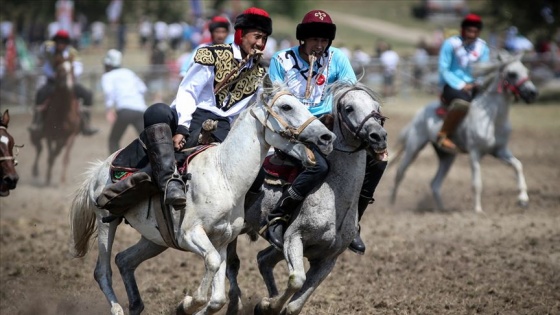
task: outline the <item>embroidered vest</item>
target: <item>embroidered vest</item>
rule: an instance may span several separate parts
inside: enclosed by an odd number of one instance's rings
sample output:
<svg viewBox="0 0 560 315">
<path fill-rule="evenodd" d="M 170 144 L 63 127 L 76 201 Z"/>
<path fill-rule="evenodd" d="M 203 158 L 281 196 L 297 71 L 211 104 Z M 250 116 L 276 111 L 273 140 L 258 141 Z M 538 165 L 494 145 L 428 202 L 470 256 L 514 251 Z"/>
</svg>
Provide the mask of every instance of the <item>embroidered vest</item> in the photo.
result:
<svg viewBox="0 0 560 315">
<path fill-rule="evenodd" d="M 228 80 L 229 83 L 225 82 L 226 87 L 222 89 L 215 96 L 216 106 L 225 112 L 238 102 L 253 95 L 257 89 L 261 79 L 265 74 L 265 69 L 261 64 L 257 64 L 250 68 L 245 68 L 233 74 Z M 220 44 L 199 48 L 194 57 L 194 62 L 207 66 L 214 66 L 214 81 L 213 86 L 215 87 L 223 81 L 238 66 L 240 62 L 234 58 L 233 49 L 230 44 Z"/>
</svg>

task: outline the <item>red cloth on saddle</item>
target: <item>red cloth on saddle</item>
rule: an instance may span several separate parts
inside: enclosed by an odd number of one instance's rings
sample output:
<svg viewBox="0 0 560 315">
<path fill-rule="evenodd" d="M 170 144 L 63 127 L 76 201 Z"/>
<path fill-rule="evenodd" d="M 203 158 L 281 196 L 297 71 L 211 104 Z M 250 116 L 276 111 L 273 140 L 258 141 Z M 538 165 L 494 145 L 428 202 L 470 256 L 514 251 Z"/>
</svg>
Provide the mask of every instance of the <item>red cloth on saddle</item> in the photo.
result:
<svg viewBox="0 0 560 315">
<path fill-rule="evenodd" d="M 291 163 L 281 159 L 274 155 L 271 155 L 266 157 L 263 163 L 263 168 L 266 174 L 272 177 L 280 179 L 289 183 L 292 183 L 301 172 L 303 168 L 297 165 L 291 164 Z"/>
</svg>

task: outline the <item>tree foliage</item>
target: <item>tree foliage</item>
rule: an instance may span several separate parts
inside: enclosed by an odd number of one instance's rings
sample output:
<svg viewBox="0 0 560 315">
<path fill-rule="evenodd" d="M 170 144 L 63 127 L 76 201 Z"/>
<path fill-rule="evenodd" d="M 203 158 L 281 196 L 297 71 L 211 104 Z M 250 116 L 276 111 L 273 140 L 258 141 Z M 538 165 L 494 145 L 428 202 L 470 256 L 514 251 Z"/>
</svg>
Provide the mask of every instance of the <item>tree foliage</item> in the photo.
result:
<svg viewBox="0 0 560 315">
<path fill-rule="evenodd" d="M 536 0 L 532 1 L 522 0 L 487 0 L 488 4 L 489 15 L 495 18 L 494 25 L 498 28 L 505 28 L 509 26 L 516 26 L 521 33 L 526 35 L 550 37 L 553 36 L 554 32 L 560 25 L 560 1 L 554 0 Z"/>
</svg>

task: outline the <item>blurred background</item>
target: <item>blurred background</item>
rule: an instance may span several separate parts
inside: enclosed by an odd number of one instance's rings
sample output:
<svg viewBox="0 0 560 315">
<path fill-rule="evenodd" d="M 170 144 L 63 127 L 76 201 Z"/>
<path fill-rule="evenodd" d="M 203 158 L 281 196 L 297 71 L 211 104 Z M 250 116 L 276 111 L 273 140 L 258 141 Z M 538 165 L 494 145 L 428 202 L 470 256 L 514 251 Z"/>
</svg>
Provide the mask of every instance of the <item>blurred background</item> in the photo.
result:
<svg viewBox="0 0 560 315">
<path fill-rule="evenodd" d="M 523 52 L 525 64 L 532 70 L 532 77 L 541 90 L 540 101 L 560 100 L 560 1 L 546 0 L 401 0 L 397 1 L 315 0 L 284 1 L 268 0 L 243 1 L 239 0 L 3 0 L 0 15 L 0 29 L 2 40 L 0 55 L 0 104 L 31 111 L 36 89 L 44 82 L 38 57 L 39 46 L 61 28 L 70 32 L 73 44 L 84 64 L 84 72 L 79 78 L 80 82 L 94 92 L 95 108 L 103 109 L 99 79 L 103 72 L 102 57 L 109 48 L 116 48 L 124 53 L 123 66 L 134 70 L 146 83 L 149 89 L 146 100 L 149 104 L 159 101 L 169 103 L 174 99 L 181 76 L 179 69 L 194 47 L 210 40 L 207 24 L 211 16 L 222 15 L 233 21 L 238 13 L 251 6 L 257 6 L 265 9 L 272 15 L 274 31 L 267 45 L 266 57 L 283 48 L 297 44 L 295 37 L 295 28 L 305 13 L 312 9 L 322 9 L 328 12 L 337 26 L 337 34 L 333 45 L 342 49 L 348 54 L 358 77 L 388 98 L 395 97 L 410 97 L 419 93 L 437 95 L 437 57 L 440 45 L 446 37 L 457 33 L 461 19 L 467 12 L 481 15 L 485 25 L 481 37 L 487 41 L 494 50 L 505 49 L 514 52 Z M 399 55 L 394 90 L 386 92 L 382 90 L 383 66 L 380 57 L 387 50 L 394 50 Z"/>
</svg>

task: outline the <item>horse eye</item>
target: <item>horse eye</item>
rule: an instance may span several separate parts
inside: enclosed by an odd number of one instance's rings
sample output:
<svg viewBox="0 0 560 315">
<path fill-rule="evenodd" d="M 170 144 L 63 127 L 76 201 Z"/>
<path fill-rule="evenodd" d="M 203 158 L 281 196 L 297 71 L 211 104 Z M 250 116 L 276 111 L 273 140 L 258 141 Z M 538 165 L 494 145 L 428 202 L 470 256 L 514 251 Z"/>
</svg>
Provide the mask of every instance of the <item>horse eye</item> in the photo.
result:
<svg viewBox="0 0 560 315">
<path fill-rule="evenodd" d="M 517 74 L 513 72 L 509 72 L 507 75 L 508 78 L 511 79 L 515 79 L 517 76 Z"/>
<path fill-rule="evenodd" d="M 288 111 L 292 110 L 292 106 L 287 104 L 282 104 L 280 108 L 284 111 Z"/>
<path fill-rule="evenodd" d="M 352 113 L 354 110 L 355 109 L 351 106 L 349 105 L 344 108 L 344 109 L 346 112 L 347 113 Z"/>
</svg>

